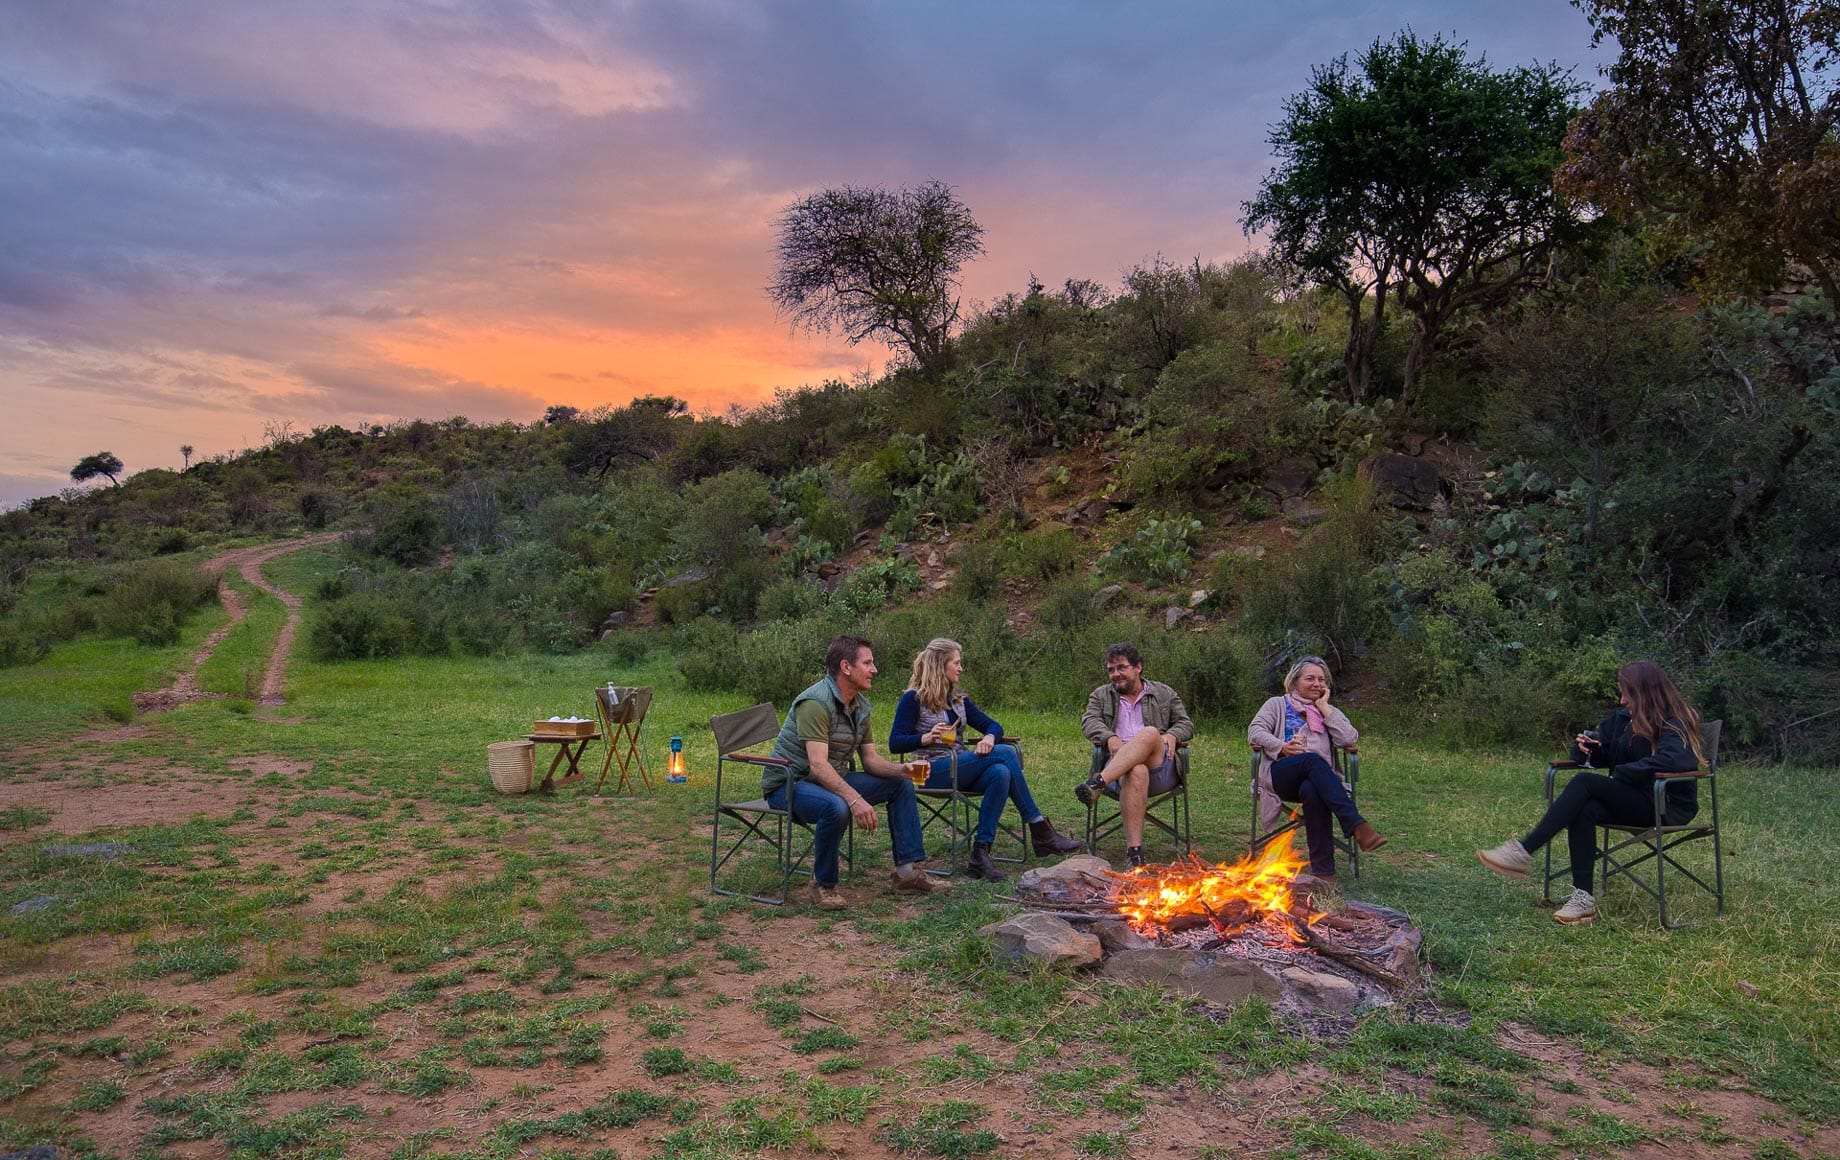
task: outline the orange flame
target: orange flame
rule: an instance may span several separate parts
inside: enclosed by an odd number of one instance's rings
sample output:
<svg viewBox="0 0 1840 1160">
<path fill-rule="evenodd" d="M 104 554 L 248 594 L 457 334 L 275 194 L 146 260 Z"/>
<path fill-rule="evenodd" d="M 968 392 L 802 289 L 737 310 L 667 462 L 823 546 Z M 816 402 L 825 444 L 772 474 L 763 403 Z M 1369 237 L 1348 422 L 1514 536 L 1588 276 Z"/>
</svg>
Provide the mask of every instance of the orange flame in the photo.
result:
<svg viewBox="0 0 1840 1160">
<path fill-rule="evenodd" d="M 1186 860 L 1164 868 L 1152 868 L 1122 879 L 1116 904 L 1119 910 L 1139 926 L 1166 925 L 1179 915 L 1213 916 L 1236 909 L 1234 902 L 1249 906 L 1259 915 L 1275 911 L 1288 911 L 1292 903 L 1292 882 L 1308 861 L 1298 856 L 1287 837 L 1286 841 L 1269 843 L 1260 853 L 1233 863 L 1209 864 L 1191 853 Z"/>
</svg>

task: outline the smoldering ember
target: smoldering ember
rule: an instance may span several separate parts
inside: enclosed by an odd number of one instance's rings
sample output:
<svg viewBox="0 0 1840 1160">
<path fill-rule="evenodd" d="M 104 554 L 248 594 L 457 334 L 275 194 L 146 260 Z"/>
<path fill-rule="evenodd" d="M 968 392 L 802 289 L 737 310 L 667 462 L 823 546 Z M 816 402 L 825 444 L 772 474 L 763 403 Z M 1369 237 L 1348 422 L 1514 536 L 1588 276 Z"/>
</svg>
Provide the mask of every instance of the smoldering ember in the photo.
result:
<svg viewBox="0 0 1840 1160">
<path fill-rule="evenodd" d="M 1284 1012 L 1343 1015 L 1397 1002 L 1420 989 L 1422 931 L 1401 911 L 1344 899 L 1316 887 L 1291 846 L 1280 841 L 1236 863 L 1211 864 L 1192 852 L 1181 861 L 1121 874 L 1099 857 L 1077 855 L 1055 866 L 1029 870 L 1021 876 L 1012 899 L 1025 907 L 1023 914 L 984 928 L 1009 955 L 1078 967 L 1098 967 L 1103 975 L 1125 982 L 1156 983 L 1227 1006 L 1257 995 Z"/>
</svg>

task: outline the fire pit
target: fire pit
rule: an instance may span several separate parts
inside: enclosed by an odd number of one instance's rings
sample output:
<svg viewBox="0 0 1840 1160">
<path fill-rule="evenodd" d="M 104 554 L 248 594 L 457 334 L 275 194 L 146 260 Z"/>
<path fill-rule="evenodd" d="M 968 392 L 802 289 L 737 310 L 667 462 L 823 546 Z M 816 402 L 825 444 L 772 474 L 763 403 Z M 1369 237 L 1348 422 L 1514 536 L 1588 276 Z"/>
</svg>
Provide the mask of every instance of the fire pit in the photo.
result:
<svg viewBox="0 0 1840 1160">
<path fill-rule="evenodd" d="M 1179 862 L 1119 874 L 1100 858 L 1081 856 L 1022 875 L 1014 899 L 1033 911 L 1052 916 L 1094 935 L 1107 957 L 1103 973 L 1129 981 L 1156 981 L 1215 1000 L 1259 994 L 1285 1007 L 1343 1012 L 1388 1002 L 1417 984 L 1421 934 L 1408 916 L 1392 909 L 1339 899 L 1304 872 L 1307 864 L 1288 843 L 1271 843 L 1261 854 L 1232 863 L 1213 864 L 1193 855 Z M 991 929 L 1003 944 L 1002 925 Z"/>
</svg>

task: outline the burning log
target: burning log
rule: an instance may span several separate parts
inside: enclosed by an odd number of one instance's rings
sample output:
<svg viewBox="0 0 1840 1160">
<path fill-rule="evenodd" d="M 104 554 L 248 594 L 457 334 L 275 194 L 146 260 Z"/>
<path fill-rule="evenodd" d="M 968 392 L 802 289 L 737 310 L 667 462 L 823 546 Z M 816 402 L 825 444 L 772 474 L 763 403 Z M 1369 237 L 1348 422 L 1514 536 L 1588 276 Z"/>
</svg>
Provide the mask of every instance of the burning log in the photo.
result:
<svg viewBox="0 0 1840 1160">
<path fill-rule="evenodd" d="M 1288 912 L 1283 916 L 1301 943 L 1318 953 L 1374 978 L 1394 989 L 1404 989 L 1416 982 L 1418 954 L 1423 936 L 1404 914 L 1386 908 L 1350 902 L 1344 914 L 1321 916 L 1318 922 L 1307 922 Z"/>
</svg>

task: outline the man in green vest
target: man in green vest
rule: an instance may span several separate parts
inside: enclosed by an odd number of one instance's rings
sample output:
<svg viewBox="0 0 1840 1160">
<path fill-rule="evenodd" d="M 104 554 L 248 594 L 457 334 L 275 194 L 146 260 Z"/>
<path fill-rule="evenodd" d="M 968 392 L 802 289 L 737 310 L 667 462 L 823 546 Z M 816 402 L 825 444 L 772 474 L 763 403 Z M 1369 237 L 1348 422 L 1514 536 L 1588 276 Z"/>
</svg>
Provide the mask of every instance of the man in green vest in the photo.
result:
<svg viewBox="0 0 1840 1160">
<path fill-rule="evenodd" d="M 918 867 L 926 857 L 914 786 L 904 766 L 880 756 L 871 738 L 869 689 L 877 672 L 870 640 L 842 634 L 831 642 L 824 658 L 827 676 L 800 693 L 793 703 L 771 755 L 786 765 L 763 768 L 762 789 L 767 802 L 814 827 L 812 903 L 822 909 L 839 910 L 847 905 L 837 890 L 839 846 L 850 821 L 867 832 L 876 828 L 875 804 L 886 803 L 895 864 L 893 883 L 895 890 L 923 894 L 950 888 Z"/>
</svg>

